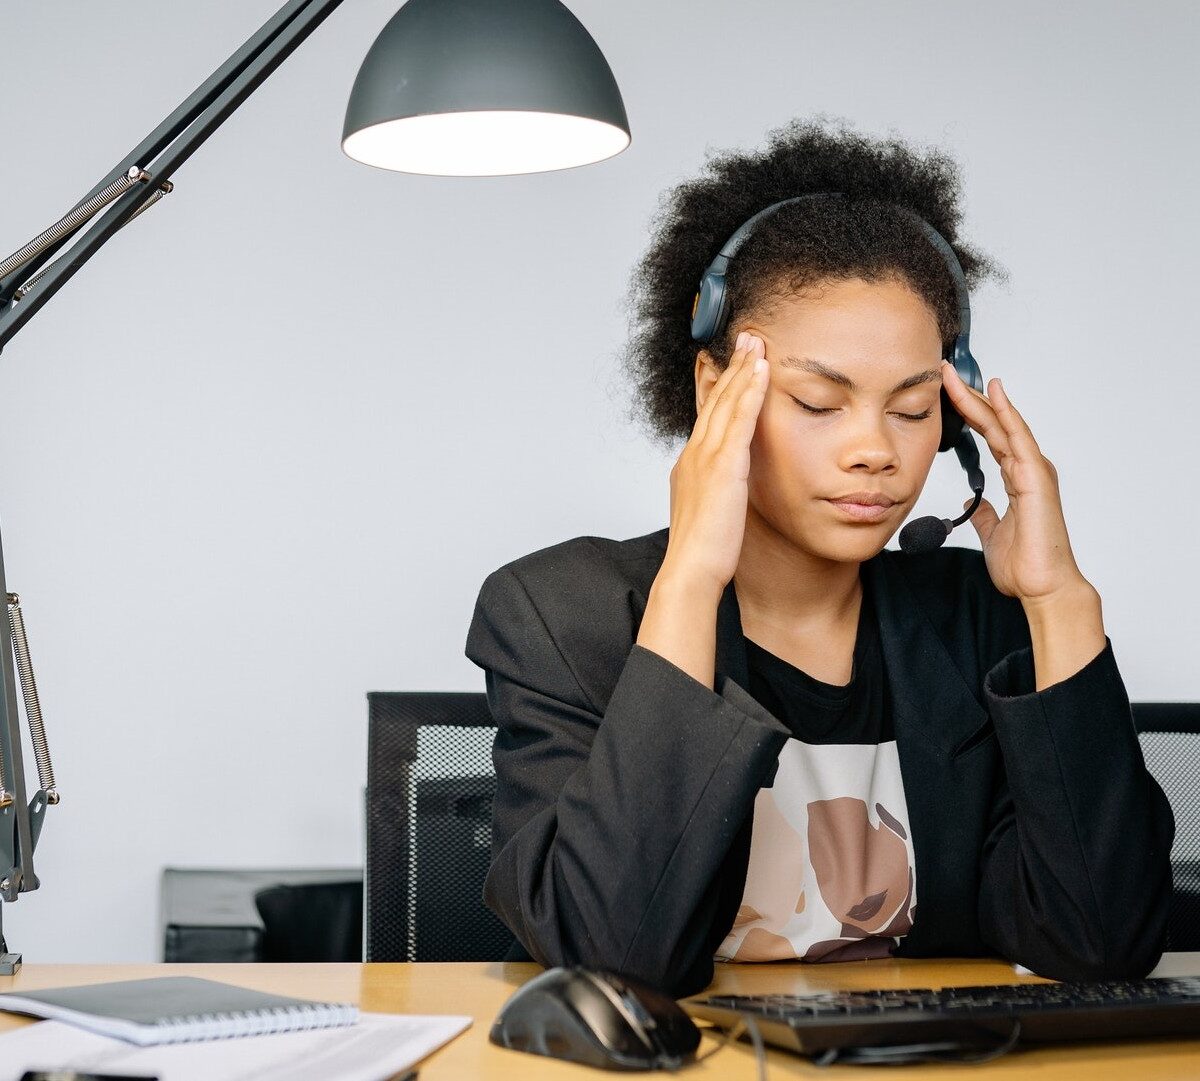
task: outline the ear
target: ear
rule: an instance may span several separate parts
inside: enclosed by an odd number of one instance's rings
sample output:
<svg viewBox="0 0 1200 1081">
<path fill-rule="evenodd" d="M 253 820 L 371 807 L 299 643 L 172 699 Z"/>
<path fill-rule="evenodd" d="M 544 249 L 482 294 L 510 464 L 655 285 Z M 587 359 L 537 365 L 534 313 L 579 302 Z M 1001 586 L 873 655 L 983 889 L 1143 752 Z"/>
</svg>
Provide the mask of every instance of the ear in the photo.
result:
<svg viewBox="0 0 1200 1081">
<path fill-rule="evenodd" d="M 698 416 L 703 404 L 721 374 L 714 359 L 706 349 L 700 349 L 697 354 L 694 372 L 696 395 L 696 412 Z"/>
</svg>

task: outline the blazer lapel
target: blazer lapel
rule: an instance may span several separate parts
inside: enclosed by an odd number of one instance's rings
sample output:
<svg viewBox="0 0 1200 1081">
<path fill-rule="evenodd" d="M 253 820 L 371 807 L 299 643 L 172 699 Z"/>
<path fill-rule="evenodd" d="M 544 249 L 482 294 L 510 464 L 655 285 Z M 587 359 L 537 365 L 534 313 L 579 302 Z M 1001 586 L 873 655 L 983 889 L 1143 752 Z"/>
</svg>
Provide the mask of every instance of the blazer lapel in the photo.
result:
<svg viewBox="0 0 1200 1081">
<path fill-rule="evenodd" d="M 717 612 L 715 671 L 732 680 L 749 693 L 749 681 L 748 664 L 738 602 L 733 579 L 724 588 Z"/>
<path fill-rule="evenodd" d="M 957 855 L 961 848 L 956 809 L 970 806 L 979 794 L 965 791 L 963 785 L 978 783 L 967 778 L 954 759 L 955 751 L 991 721 L 978 700 L 899 569 L 891 560 L 905 560 L 906 555 L 885 550 L 864 565 L 872 579 L 886 674 L 891 697 L 898 752 L 914 848 L 917 903 L 912 930 L 901 941 L 900 954 L 919 955 L 937 951 L 947 939 L 948 930 L 974 920 L 975 883 L 967 880 Z"/>
<path fill-rule="evenodd" d="M 958 747 L 988 721 L 988 716 L 946 646 L 929 621 L 920 602 L 894 561 L 909 557 L 886 550 L 864 564 L 865 572 L 870 576 L 880 630 L 882 648 L 899 736 L 902 722 L 905 735 L 922 740 L 945 759 L 953 756 Z M 970 651 L 971 643 L 962 645 Z"/>
</svg>

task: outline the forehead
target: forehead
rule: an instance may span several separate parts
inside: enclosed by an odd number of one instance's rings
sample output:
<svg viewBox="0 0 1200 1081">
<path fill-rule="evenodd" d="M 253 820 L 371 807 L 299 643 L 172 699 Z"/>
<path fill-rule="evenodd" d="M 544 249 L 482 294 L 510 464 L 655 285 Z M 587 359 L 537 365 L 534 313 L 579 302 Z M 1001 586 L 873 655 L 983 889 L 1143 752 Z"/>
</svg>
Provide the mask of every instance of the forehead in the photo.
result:
<svg viewBox="0 0 1200 1081">
<path fill-rule="evenodd" d="M 823 376 L 851 389 L 857 389 L 856 382 L 877 382 L 884 378 L 898 379 L 935 365 L 942 355 L 941 333 L 935 315 L 929 305 L 905 283 L 892 280 L 873 282 L 854 279 L 843 282 L 824 282 L 801 294 L 776 298 L 769 311 L 753 323 L 766 340 L 768 357 L 776 367 Z"/>
</svg>

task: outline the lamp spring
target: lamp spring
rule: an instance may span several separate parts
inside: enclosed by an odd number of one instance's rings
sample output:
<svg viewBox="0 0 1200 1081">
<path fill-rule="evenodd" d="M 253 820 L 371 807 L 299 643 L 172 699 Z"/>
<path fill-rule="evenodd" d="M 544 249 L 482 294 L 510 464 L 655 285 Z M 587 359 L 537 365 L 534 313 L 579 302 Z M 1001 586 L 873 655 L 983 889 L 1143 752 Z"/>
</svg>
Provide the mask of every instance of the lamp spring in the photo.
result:
<svg viewBox="0 0 1200 1081">
<path fill-rule="evenodd" d="M 14 650 L 41 789 L 45 791 L 47 804 L 58 804 L 60 797 L 56 789 L 54 774 L 44 726 L 18 594 L 8 593 L 7 600 L 12 630 Z"/>
</svg>

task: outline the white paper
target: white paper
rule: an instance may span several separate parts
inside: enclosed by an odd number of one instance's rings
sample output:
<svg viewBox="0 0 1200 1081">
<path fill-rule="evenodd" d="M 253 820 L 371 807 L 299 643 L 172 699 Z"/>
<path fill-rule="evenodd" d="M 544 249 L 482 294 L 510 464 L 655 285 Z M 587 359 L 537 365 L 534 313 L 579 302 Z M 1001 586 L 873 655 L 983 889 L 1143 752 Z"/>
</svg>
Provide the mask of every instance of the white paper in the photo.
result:
<svg viewBox="0 0 1200 1081">
<path fill-rule="evenodd" d="M 43 1021 L 0 1035 L 0 1081 L 18 1081 L 25 1070 L 72 1069 L 99 1072 L 156 1075 L 160 1081 L 383 1081 L 406 1069 L 466 1029 L 473 1019 L 466 1016 L 432 1016 L 361 1013 L 359 1022 L 350 1027 L 141 1047 L 55 1021 Z"/>
</svg>

